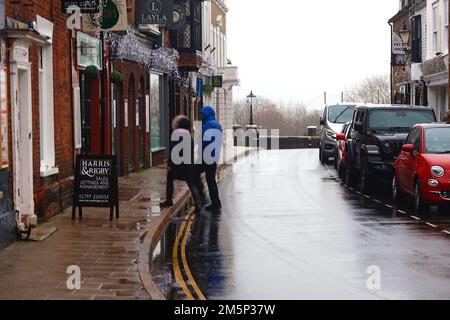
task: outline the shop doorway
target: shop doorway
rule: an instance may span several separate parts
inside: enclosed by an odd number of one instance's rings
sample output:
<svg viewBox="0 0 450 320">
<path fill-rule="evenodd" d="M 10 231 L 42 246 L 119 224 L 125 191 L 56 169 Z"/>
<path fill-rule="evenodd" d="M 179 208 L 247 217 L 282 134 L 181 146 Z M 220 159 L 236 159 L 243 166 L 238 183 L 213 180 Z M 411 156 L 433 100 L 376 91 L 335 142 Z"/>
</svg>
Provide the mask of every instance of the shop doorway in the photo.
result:
<svg viewBox="0 0 450 320">
<path fill-rule="evenodd" d="M 134 161 L 135 155 L 134 140 L 134 130 L 135 126 L 133 120 L 135 112 L 135 82 L 134 77 L 132 74 L 129 81 L 128 92 L 128 131 L 128 160 L 129 172 L 134 171 Z"/>
<path fill-rule="evenodd" d="M 135 107 L 139 110 L 136 115 L 137 117 L 136 121 L 138 134 L 139 152 L 139 165 L 142 169 L 145 165 L 145 160 L 144 156 L 145 152 L 144 138 L 145 130 L 145 81 L 142 76 L 139 82 L 139 87 L 138 94 L 139 96 L 137 101 L 138 105 Z"/>
</svg>

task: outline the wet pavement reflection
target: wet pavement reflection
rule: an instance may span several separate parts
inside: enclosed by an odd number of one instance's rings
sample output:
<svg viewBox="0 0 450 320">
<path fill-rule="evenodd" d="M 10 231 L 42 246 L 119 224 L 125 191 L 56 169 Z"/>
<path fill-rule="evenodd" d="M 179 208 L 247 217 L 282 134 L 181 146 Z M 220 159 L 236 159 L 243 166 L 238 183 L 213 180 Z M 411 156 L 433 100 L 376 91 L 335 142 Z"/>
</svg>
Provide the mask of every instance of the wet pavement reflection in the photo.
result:
<svg viewBox="0 0 450 320">
<path fill-rule="evenodd" d="M 450 299 L 450 237 L 443 232 L 450 229 L 450 215 L 434 211 L 430 214 L 413 216 L 408 202 L 396 208 L 390 201 L 389 185 L 381 186 L 373 197 L 365 197 L 339 183 L 331 166 L 319 165 L 317 150 L 288 150 L 284 151 L 263 151 L 235 165 L 232 173 L 220 183 L 220 189 L 224 207 L 221 216 L 204 212 L 195 218 L 187 248 L 187 261 L 196 283 L 207 299 Z"/>
</svg>

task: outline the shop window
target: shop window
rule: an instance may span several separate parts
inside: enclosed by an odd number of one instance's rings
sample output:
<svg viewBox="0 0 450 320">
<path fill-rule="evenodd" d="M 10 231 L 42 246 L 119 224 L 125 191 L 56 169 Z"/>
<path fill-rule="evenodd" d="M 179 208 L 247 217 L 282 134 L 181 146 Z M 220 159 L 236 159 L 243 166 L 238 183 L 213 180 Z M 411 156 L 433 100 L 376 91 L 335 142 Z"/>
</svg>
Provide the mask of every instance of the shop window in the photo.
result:
<svg viewBox="0 0 450 320">
<path fill-rule="evenodd" d="M 161 90 L 160 85 L 160 75 L 152 73 L 150 73 L 150 110 L 151 132 L 151 150 L 159 150 L 162 146 L 161 119 L 161 103 L 160 94 Z"/>
</svg>

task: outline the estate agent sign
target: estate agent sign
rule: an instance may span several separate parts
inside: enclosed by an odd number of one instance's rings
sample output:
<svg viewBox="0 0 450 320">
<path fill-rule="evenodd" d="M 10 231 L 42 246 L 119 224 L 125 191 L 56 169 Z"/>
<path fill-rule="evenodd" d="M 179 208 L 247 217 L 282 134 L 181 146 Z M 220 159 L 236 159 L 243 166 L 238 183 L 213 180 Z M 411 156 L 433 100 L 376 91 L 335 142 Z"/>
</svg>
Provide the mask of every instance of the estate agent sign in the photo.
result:
<svg viewBox="0 0 450 320">
<path fill-rule="evenodd" d="M 79 7 L 81 13 L 98 13 L 99 11 L 99 0 L 62 0 L 61 9 L 62 7 L 62 13 L 67 13 L 67 9 L 71 6 L 74 5 Z"/>
<path fill-rule="evenodd" d="M 101 207 L 110 208 L 110 220 L 113 220 L 113 215 L 114 207 L 116 207 L 116 218 L 119 218 L 118 185 L 117 162 L 116 157 L 110 156 L 78 155 L 76 159 L 75 174 L 75 179 L 73 213 L 72 218 L 75 219 L 75 215 L 76 207 L 78 207 L 80 219 L 82 218 L 82 207 Z"/>
</svg>

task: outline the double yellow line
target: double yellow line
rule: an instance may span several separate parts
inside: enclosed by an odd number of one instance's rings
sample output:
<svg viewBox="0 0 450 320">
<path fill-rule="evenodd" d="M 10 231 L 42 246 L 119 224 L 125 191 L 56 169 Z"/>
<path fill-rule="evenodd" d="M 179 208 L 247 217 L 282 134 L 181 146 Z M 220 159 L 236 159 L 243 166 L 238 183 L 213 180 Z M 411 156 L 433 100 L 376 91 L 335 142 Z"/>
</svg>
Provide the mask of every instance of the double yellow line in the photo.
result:
<svg viewBox="0 0 450 320">
<path fill-rule="evenodd" d="M 181 268 L 179 261 L 179 255 L 181 256 L 182 266 L 187 277 L 189 282 L 198 298 L 198 300 L 207 300 L 198 286 L 192 274 L 187 261 L 186 254 L 186 249 L 187 243 L 192 225 L 197 215 L 192 212 L 188 215 L 187 220 L 183 221 L 178 232 L 174 245 L 172 255 L 173 264 L 174 272 L 176 280 L 182 287 L 186 295 L 189 300 L 196 300 L 193 293 L 189 288 L 184 278 L 182 273 Z M 181 249 L 179 252 L 180 241 L 181 243 Z"/>
</svg>

